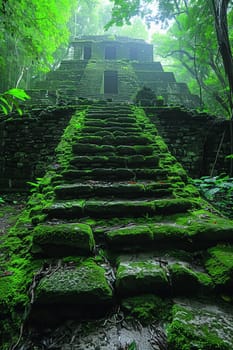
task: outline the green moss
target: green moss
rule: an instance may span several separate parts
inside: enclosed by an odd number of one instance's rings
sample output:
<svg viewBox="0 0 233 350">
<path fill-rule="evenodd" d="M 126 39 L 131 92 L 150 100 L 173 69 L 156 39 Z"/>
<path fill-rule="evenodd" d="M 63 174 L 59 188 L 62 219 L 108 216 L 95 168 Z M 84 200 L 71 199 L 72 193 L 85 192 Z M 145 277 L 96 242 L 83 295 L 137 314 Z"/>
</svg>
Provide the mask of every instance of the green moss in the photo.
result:
<svg viewBox="0 0 233 350">
<path fill-rule="evenodd" d="M 33 234 L 33 243 L 40 246 L 47 251 L 52 250 L 54 246 L 62 246 L 65 255 L 67 248 L 65 247 L 72 247 L 77 249 L 81 253 L 90 253 L 94 248 L 95 243 L 92 231 L 89 225 L 83 224 L 58 224 L 56 225 L 40 225 L 35 228 Z M 44 245 L 47 248 L 43 248 Z M 50 246 L 50 248 L 47 247 Z"/>
<path fill-rule="evenodd" d="M 155 295 L 151 294 L 144 295 L 127 298 L 122 300 L 121 305 L 123 310 L 126 314 L 128 319 L 131 320 L 137 319 L 143 324 L 150 324 L 154 322 L 166 322 L 170 320 L 171 314 L 171 308 L 172 304 L 169 299 L 163 299 Z"/>
<path fill-rule="evenodd" d="M 174 294 L 188 295 L 201 292 L 208 291 L 208 292 L 213 288 L 213 284 L 211 278 L 205 273 L 193 270 L 191 268 L 180 263 L 176 263 L 168 266 L 170 273 L 170 277 Z"/>
<path fill-rule="evenodd" d="M 73 153 L 72 150 L 73 145 L 77 140 L 83 127 L 85 114 L 86 114 L 86 110 L 85 109 L 82 111 L 77 111 L 77 112 L 71 119 L 69 124 L 65 130 L 60 143 L 59 144 L 56 149 L 57 157 L 57 161 L 59 165 L 60 166 L 64 168 L 68 165 Z"/>
<path fill-rule="evenodd" d="M 233 348 L 218 335 L 218 329 L 215 330 L 216 324 L 212 323 L 212 328 L 209 324 L 210 315 L 204 312 L 198 312 L 194 313 L 190 308 L 186 308 L 176 304 L 173 308 L 173 319 L 172 323 L 168 326 L 167 331 L 167 336 L 169 347 L 169 349 L 176 350 L 190 350 L 192 345 L 192 349 L 205 350 L 229 350 Z M 212 321 L 213 323 L 214 318 L 213 316 Z M 217 320 L 214 321 L 217 323 Z"/>
<path fill-rule="evenodd" d="M 139 242 L 142 241 L 146 242 L 151 241 L 152 241 L 153 237 L 153 235 L 152 231 L 148 225 L 136 225 L 138 226 L 134 226 L 124 227 L 116 230 L 112 230 L 107 233 L 107 238 L 108 236 L 109 241 L 113 242 L 117 241 L 123 237 L 125 243 L 130 242 L 135 243 L 135 241 L 132 242 L 132 238 L 134 241 L 136 238 L 136 241 L 138 236 L 139 238 Z"/>
<path fill-rule="evenodd" d="M 122 295 L 133 295 L 143 293 L 154 292 L 157 294 L 167 292 L 168 288 L 168 281 L 167 276 L 165 272 L 158 263 L 151 260 L 146 260 L 144 261 L 133 261 L 121 262 L 117 270 L 116 277 L 116 287 L 118 292 Z"/>
<path fill-rule="evenodd" d="M 83 303 L 92 304 L 106 302 L 111 302 L 112 298 L 112 291 L 105 277 L 105 270 L 94 262 L 93 259 L 88 259 L 80 263 L 75 269 L 61 269 L 55 272 L 51 275 L 43 278 L 38 285 L 36 292 L 36 302 L 42 304 L 51 304 L 57 303 L 68 304 L 77 303 L 81 304 Z"/>
<path fill-rule="evenodd" d="M 233 247 L 231 246 L 218 246 L 208 250 L 210 256 L 206 261 L 205 265 L 208 272 L 211 276 L 214 282 L 217 286 L 228 287 L 232 288 L 233 282 Z"/>
</svg>

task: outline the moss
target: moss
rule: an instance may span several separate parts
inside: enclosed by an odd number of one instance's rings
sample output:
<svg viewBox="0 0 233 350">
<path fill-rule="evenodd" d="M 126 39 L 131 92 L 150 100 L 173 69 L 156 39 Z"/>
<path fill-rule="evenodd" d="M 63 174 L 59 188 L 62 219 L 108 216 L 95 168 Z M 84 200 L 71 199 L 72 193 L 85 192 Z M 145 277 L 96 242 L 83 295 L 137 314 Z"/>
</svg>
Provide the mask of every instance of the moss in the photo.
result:
<svg viewBox="0 0 233 350">
<path fill-rule="evenodd" d="M 144 325 L 151 324 L 156 321 L 157 322 L 166 322 L 170 320 L 171 314 L 171 310 L 172 302 L 168 299 L 163 299 L 155 295 L 151 294 L 144 294 L 146 295 L 137 296 L 124 299 L 120 302 L 123 310 L 127 314 L 127 319 L 132 320 L 137 319 Z"/>
<path fill-rule="evenodd" d="M 73 264 L 77 266 L 78 265 L 83 261 L 83 258 L 79 256 L 67 256 L 62 259 L 62 260 L 64 264 Z"/>
<path fill-rule="evenodd" d="M 9 349 L 13 342 L 17 342 L 20 326 L 27 316 L 27 306 L 29 302 L 28 288 L 31 283 L 33 275 L 40 268 L 40 264 L 27 258 L 12 257 L 12 261 L 5 266 L 8 276 L 0 278 L 0 306 L 1 312 L 0 329 L 1 349 Z"/>
<path fill-rule="evenodd" d="M 168 280 L 165 272 L 160 266 L 157 262 L 148 260 L 144 261 L 121 262 L 117 270 L 116 279 L 116 286 L 117 292 L 123 295 L 131 295 L 150 292 L 155 292 L 156 294 L 165 293 L 168 291 Z"/>
<path fill-rule="evenodd" d="M 144 243 L 152 241 L 153 237 L 153 233 L 148 225 L 139 225 L 137 226 L 133 226 L 125 227 L 115 230 L 110 230 L 107 234 L 108 239 L 113 243 L 117 242 L 117 241 L 123 237 L 125 243 L 129 242 L 128 243 L 132 242 L 134 245 L 136 239 L 137 243 L 143 241 Z M 133 242 L 132 241 L 133 238 Z"/>
<path fill-rule="evenodd" d="M 83 111 L 77 111 L 77 112 L 71 119 L 69 124 L 65 130 L 60 142 L 56 149 L 57 157 L 57 161 L 59 165 L 60 166 L 64 168 L 68 165 L 70 160 L 72 156 L 72 149 L 73 145 L 77 139 L 83 127 L 84 119 L 86 112 L 85 108 Z"/>
<path fill-rule="evenodd" d="M 155 136 L 154 140 L 155 140 L 157 146 L 158 144 L 160 151 L 161 152 L 168 152 L 168 148 L 164 141 L 163 141 L 162 137 L 158 136 Z"/>
<path fill-rule="evenodd" d="M 163 214 L 168 215 L 173 213 L 184 212 L 192 208 L 193 204 L 190 199 L 176 198 L 178 199 L 162 199 L 149 201 L 139 200 L 130 201 L 118 200 L 113 201 L 101 200 L 83 200 L 57 201 L 43 209 L 43 212 L 51 218 L 77 218 L 82 216 L 99 217 L 109 217 L 113 216 L 124 217 L 125 215 L 135 217 L 145 215 Z"/>
<path fill-rule="evenodd" d="M 191 268 L 180 263 L 176 263 L 168 266 L 172 287 L 174 293 L 180 295 L 188 295 L 202 292 L 206 291 L 210 292 L 213 287 L 212 279 L 205 273 L 193 270 Z"/>
<path fill-rule="evenodd" d="M 217 321 L 214 317 L 204 311 L 205 312 L 199 311 L 201 312 L 196 311 L 194 312 L 189 308 L 184 307 L 179 305 L 175 305 L 172 310 L 173 316 L 172 323 L 168 326 L 167 331 L 167 337 L 170 350 L 190 350 L 191 348 L 201 350 L 229 350 L 233 348 L 218 335 L 218 329 L 215 328 Z M 212 320 L 212 327 L 209 321 L 209 320 Z"/>
<path fill-rule="evenodd" d="M 46 252 L 50 255 L 52 254 L 54 246 L 61 246 L 63 249 L 63 254 L 65 255 L 68 247 L 76 248 L 79 253 L 90 253 L 94 248 L 94 239 L 92 231 L 89 225 L 83 224 L 59 224 L 55 225 L 40 225 L 35 228 L 33 234 L 33 243 L 42 247 L 42 250 Z"/>
<path fill-rule="evenodd" d="M 206 261 L 205 265 L 208 272 L 211 276 L 216 286 L 221 286 L 227 288 L 232 288 L 233 284 L 233 247 L 231 246 L 217 246 L 208 250 L 210 256 Z"/>
<path fill-rule="evenodd" d="M 36 303 L 43 304 L 52 304 L 56 303 L 69 304 L 75 303 L 82 304 L 82 303 L 93 304 L 105 302 L 110 302 L 112 299 L 112 291 L 105 277 L 105 270 L 94 262 L 93 259 L 88 259 L 84 261 L 74 269 L 61 269 L 55 272 L 51 275 L 43 278 L 38 285 L 36 292 Z"/>
</svg>

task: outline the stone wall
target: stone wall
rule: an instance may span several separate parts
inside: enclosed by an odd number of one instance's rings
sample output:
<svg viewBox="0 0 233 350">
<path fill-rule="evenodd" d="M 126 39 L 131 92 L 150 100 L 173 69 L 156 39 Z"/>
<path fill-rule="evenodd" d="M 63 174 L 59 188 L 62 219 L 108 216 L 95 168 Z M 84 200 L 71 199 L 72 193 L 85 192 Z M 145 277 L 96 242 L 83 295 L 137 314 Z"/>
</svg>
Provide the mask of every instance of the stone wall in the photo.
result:
<svg viewBox="0 0 233 350">
<path fill-rule="evenodd" d="M 168 108 L 154 109 L 153 108 L 147 111 L 151 119 L 156 125 L 161 135 L 167 144 L 171 152 L 183 166 L 191 177 L 198 177 L 211 174 L 213 170 L 214 175 L 219 174 L 222 172 L 230 173 L 230 161 L 225 159 L 226 155 L 233 153 L 230 146 L 230 126 L 232 127 L 229 121 L 204 114 L 200 114 L 183 110 L 179 108 Z M 219 148 L 220 143 L 221 147 Z"/>
<path fill-rule="evenodd" d="M 0 191 L 22 191 L 28 188 L 27 181 L 33 181 L 38 177 L 42 177 L 47 166 L 53 164 L 54 158 L 54 151 L 60 139 L 62 134 L 70 119 L 72 113 L 71 109 L 63 107 L 59 109 L 50 108 L 45 110 L 37 109 L 32 109 L 30 113 L 20 117 L 16 115 L 12 118 L 1 118 L 0 127 Z"/>
<path fill-rule="evenodd" d="M 27 181 L 33 181 L 38 177 L 42 177 L 48 165 L 52 166 L 54 162 L 54 151 L 67 124 L 73 111 L 65 106 L 58 109 L 49 108 L 44 110 L 38 109 L 33 109 L 29 114 L 22 117 L 18 117 L 1 119 L 0 126 L 0 191 L 22 191 L 28 188 Z M 214 173 L 229 172 L 230 167 L 229 162 L 224 159 L 225 155 L 233 153 L 230 149 L 230 122 L 225 120 L 220 120 L 210 116 L 190 112 L 177 108 L 150 108 L 147 112 L 151 119 L 156 125 L 161 136 L 163 136 L 171 152 L 185 168 L 190 176 L 195 177 L 206 175 L 210 175 L 218 152 L 219 144 L 223 141 L 218 155 Z"/>
<path fill-rule="evenodd" d="M 99 60 L 108 59 L 105 54 L 105 49 L 112 48 L 114 52 L 115 50 L 114 57 L 115 60 L 136 60 L 140 62 L 153 62 L 153 45 L 147 43 L 143 40 L 139 39 L 134 39 L 126 37 L 112 36 L 105 35 L 101 36 L 84 36 L 76 40 L 70 44 L 73 49 L 73 58 L 80 60 L 85 60 L 85 48 L 89 48 L 89 55 L 87 59 L 94 59 Z"/>
</svg>

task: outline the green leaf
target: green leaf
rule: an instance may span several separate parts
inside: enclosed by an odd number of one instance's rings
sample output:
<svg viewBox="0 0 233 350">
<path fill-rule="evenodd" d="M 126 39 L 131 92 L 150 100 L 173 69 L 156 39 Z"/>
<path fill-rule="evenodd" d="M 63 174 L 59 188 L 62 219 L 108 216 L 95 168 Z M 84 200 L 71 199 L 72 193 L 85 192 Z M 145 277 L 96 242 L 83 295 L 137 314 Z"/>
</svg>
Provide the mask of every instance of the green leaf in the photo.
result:
<svg viewBox="0 0 233 350">
<path fill-rule="evenodd" d="M 30 96 L 22 89 L 12 88 L 14 89 L 11 89 L 5 92 L 4 95 L 10 95 L 20 100 L 25 101 L 26 99 L 30 99 Z"/>
<path fill-rule="evenodd" d="M 0 107 L 5 115 L 7 115 L 9 111 L 7 109 L 4 105 L 0 103 Z"/>
</svg>

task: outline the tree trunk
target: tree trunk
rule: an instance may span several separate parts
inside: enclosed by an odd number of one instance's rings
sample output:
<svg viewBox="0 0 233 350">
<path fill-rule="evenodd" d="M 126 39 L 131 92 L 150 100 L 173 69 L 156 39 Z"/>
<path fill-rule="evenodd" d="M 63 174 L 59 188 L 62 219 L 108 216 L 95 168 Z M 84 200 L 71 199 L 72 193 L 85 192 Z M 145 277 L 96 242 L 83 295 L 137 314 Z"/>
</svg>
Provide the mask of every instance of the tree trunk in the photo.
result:
<svg viewBox="0 0 233 350">
<path fill-rule="evenodd" d="M 212 0 L 212 2 L 214 13 L 215 25 L 219 49 L 223 62 L 225 72 L 228 79 L 230 91 L 230 107 L 232 112 L 233 106 L 232 98 L 233 92 L 233 61 L 230 43 L 229 38 L 228 28 L 227 15 L 227 10 L 230 0 Z"/>
</svg>

